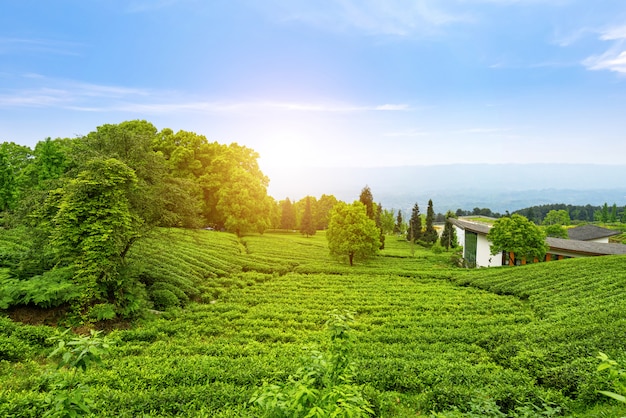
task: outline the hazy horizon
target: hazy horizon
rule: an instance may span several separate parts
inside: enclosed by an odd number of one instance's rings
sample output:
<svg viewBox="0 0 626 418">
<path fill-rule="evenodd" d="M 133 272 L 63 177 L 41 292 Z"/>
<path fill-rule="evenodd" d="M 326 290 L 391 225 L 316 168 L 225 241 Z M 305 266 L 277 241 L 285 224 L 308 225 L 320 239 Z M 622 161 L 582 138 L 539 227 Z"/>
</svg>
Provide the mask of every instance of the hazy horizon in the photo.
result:
<svg viewBox="0 0 626 418">
<path fill-rule="evenodd" d="M 626 154 L 626 82 L 626 2 L 611 0 L 591 9 L 584 0 L 549 2 L 497 0 L 484 1 L 386 0 L 263 1 L 202 2 L 195 0 L 118 0 L 80 4 L 70 0 L 50 2 L 26 1 L 4 2 L 0 22 L 0 140 L 32 146 L 45 138 L 82 136 L 105 124 L 145 118 L 157 127 L 196 132 L 221 143 L 237 142 L 260 153 L 260 165 L 268 175 L 295 167 L 356 167 L 475 163 L 620 164 Z M 273 181 L 283 183 L 292 179 L 275 175 Z"/>
</svg>

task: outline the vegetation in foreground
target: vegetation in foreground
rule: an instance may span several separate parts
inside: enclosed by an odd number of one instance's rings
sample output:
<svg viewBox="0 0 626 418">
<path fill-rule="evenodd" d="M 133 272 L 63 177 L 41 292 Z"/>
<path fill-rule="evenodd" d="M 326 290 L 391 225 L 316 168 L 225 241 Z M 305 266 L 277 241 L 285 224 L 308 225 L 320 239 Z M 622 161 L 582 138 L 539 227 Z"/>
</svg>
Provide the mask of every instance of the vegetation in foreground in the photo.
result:
<svg viewBox="0 0 626 418">
<path fill-rule="evenodd" d="M 615 390 L 609 373 L 597 372 L 599 351 L 623 365 L 626 361 L 623 345 L 626 277 L 623 257 L 576 259 L 520 267 L 469 271 L 450 267 L 451 252 L 436 252 L 409 244 L 404 238 L 387 237 L 385 249 L 376 257 L 353 267 L 330 256 L 323 232 L 307 238 L 296 233 L 270 233 L 242 237 L 220 232 L 164 229 L 134 247 L 129 257 L 144 261 L 141 273 L 163 312 L 126 324 L 108 324 L 108 354 L 79 373 L 63 368 L 53 372 L 56 361 L 49 358 L 57 332 L 54 328 L 21 324 L 0 317 L 0 416 L 37 417 L 50 410 L 50 394 L 59 389 L 59 380 L 79 388 L 92 416 L 169 416 L 260 417 L 268 410 L 254 400 L 267 384 L 289 389 L 288 382 L 299 379 L 316 352 L 324 359 L 336 352 L 325 325 L 332 310 L 354 312 L 349 353 L 343 354 L 351 366 L 348 383 L 363 397 L 363 411 L 378 416 L 408 417 L 417 415 L 534 417 L 539 416 L 620 416 L 626 414 L 624 405 L 598 392 Z M 19 236 L 2 241 L 3 254 L 19 251 Z M 327 416 L 323 405 L 319 416 Z"/>
</svg>

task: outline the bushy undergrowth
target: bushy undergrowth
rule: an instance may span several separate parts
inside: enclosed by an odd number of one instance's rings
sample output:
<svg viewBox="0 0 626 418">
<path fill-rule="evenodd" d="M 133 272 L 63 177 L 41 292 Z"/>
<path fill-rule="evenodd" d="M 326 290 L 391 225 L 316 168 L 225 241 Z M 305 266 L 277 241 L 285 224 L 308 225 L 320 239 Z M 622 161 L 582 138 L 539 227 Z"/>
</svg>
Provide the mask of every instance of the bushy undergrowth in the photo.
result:
<svg viewBox="0 0 626 418">
<path fill-rule="evenodd" d="M 623 313 L 626 309 L 626 276 L 623 257 L 570 260 L 511 268 L 468 270 L 451 267 L 451 252 L 437 253 L 389 236 L 380 256 L 351 268 L 329 257 L 323 233 L 306 239 L 299 234 L 271 234 L 237 237 L 212 231 L 164 230 L 134 249 L 131 258 L 142 263 L 142 282 L 164 313 L 138 322 L 132 329 L 112 331 L 108 337 L 116 342 L 102 369 L 86 372 L 78 378 L 87 388 L 95 416 L 173 416 L 250 417 L 259 415 L 247 402 L 263 382 L 287 382 L 290 376 L 298 376 L 302 354 L 315 345 L 324 353 L 331 347 L 323 345 L 327 312 L 337 308 L 355 312 L 352 383 L 360 387 L 375 416 L 404 417 L 420 415 L 518 417 L 557 416 L 625 416 L 624 407 L 597 392 L 613 389 L 609 374 L 597 371 L 599 350 L 625 365 Z M 15 332 L 23 326 L 5 320 L 0 338 L 11 339 L 4 347 L 15 347 L 0 364 L 0 404 L 13 404 L 21 416 L 36 416 L 44 404 L 47 384 L 40 374 L 42 366 L 33 361 L 50 349 Z"/>
</svg>

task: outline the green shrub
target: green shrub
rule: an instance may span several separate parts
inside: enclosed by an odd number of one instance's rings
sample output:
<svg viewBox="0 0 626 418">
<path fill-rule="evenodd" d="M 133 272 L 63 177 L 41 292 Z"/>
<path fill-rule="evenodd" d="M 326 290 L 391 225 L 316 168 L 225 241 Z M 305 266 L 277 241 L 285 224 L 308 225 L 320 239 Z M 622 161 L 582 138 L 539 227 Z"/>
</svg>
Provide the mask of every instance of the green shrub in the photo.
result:
<svg viewBox="0 0 626 418">
<path fill-rule="evenodd" d="M 175 307 L 180 305 L 180 302 L 178 298 L 174 293 L 169 290 L 165 289 L 157 290 L 151 292 L 152 300 L 156 309 L 162 310 L 166 310 L 169 308 Z"/>
<path fill-rule="evenodd" d="M 28 358 L 32 353 L 30 346 L 15 336 L 6 336 L 0 334 L 0 360 L 15 361 L 19 361 Z"/>
<path fill-rule="evenodd" d="M 96 322 L 113 319 L 117 316 L 116 309 L 115 305 L 107 303 L 103 303 L 94 305 L 90 308 L 87 316 L 91 321 Z"/>
</svg>

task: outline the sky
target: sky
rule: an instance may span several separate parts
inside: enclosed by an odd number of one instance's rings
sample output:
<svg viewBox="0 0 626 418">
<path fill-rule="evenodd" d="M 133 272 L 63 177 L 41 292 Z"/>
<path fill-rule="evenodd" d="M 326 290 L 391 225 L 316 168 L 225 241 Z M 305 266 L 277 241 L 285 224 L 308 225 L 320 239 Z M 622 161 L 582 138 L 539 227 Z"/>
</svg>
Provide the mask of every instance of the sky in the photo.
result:
<svg viewBox="0 0 626 418">
<path fill-rule="evenodd" d="M 622 0 L 241 0 L 0 0 L 0 140 L 31 146 L 48 137 L 74 137 L 87 134 L 101 125 L 135 119 L 147 119 L 159 129 L 187 130 L 206 136 L 209 141 L 246 145 L 259 153 L 261 167 L 274 183 L 294 181 L 293 171 L 303 167 L 378 167 L 470 163 L 568 163 L 623 164 L 626 153 L 626 2 Z"/>
</svg>

